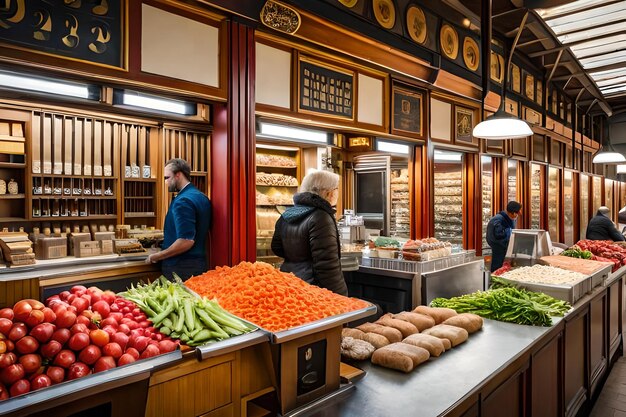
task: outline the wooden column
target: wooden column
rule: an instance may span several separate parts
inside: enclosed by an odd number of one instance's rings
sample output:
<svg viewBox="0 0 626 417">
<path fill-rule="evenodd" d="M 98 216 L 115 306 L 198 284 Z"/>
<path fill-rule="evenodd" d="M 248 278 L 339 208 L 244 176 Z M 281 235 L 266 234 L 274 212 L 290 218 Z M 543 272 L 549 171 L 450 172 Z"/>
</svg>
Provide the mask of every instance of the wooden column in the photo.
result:
<svg viewBox="0 0 626 417">
<path fill-rule="evenodd" d="M 256 250 L 255 192 L 255 117 L 254 113 L 255 93 L 255 51 L 254 32 L 252 28 L 236 22 L 229 22 L 227 31 L 229 60 L 228 71 L 228 103 L 214 105 L 214 130 L 211 142 L 211 167 L 213 215 L 213 222 L 211 234 L 211 267 L 225 265 L 234 265 L 245 260 L 254 261 Z"/>
</svg>

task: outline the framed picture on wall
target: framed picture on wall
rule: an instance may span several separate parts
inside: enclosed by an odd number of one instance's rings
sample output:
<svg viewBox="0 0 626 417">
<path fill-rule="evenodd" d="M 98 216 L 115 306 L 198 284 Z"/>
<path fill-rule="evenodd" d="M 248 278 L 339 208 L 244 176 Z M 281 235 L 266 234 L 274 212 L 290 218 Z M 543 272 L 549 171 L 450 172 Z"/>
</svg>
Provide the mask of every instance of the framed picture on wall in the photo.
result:
<svg viewBox="0 0 626 417">
<path fill-rule="evenodd" d="M 455 134 L 454 138 L 456 143 L 478 145 L 478 139 L 472 136 L 472 132 L 474 125 L 474 110 L 458 106 L 455 106 Z"/>
<path fill-rule="evenodd" d="M 423 138 L 423 102 L 424 96 L 422 92 L 394 85 L 392 89 L 392 133 L 400 135 L 405 135 L 419 138 Z"/>
</svg>

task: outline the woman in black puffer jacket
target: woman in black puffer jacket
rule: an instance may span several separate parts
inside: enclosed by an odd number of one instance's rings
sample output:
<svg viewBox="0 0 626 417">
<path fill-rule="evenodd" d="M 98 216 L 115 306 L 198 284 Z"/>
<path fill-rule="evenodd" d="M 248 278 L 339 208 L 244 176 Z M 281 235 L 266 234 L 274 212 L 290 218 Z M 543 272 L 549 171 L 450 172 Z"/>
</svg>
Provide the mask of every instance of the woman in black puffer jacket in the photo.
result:
<svg viewBox="0 0 626 417">
<path fill-rule="evenodd" d="M 271 246 L 272 250 L 276 255 L 284 258 L 284 262 L 281 267 L 281 271 L 290 272 L 309 283 L 322 287 L 339 294 L 348 296 L 347 287 L 341 270 L 340 257 L 340 244 L 333 206 L 337 204 L 338 194 L 339 176 L 331 172 L 325 171 L 314 171 L 305 176 L 300 187 L 300 192 L 294 196 L 294 206 L 287 209 L 281 216 L 276 224 Z"/>
</svg>

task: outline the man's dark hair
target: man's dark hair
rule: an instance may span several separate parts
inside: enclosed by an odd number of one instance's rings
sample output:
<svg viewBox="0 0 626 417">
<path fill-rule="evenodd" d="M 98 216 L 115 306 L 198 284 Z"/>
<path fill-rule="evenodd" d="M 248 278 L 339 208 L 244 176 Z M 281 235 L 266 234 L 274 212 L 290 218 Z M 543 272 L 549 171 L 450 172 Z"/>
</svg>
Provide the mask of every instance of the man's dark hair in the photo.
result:
<svg viewBox="0 0 626 417">
<path fill-rule="evenodd" d="M 519 213 L 522 207 L 521 203 L 520 203 L 516 201 L 510 201 L 507 205 L 507 211 L 511 213 Z"/>
<path fill-rule="evenodd" d="M 165 166 L 169 166 L 173 174 L 175 174 L 181 171 L 188 181 L 191 181 L 191 168 L 188 162 L 180 158 L 173 158 L 166 162 Z"/>
</svg>

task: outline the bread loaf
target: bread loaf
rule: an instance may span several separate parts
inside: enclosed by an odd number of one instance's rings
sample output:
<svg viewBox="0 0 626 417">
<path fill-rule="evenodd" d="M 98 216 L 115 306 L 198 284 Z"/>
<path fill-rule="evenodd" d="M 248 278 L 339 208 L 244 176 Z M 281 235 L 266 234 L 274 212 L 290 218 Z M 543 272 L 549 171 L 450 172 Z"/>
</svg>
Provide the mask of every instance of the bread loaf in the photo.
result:
<svg viewBox="0 0 626 417">
<path fill-rule="evenodd" d="M 430 316 L 423 314 L 411 312 L 402 312 L 392 316 L 396 319 L 406 321 L 414 325 L 420 332 L 435 325 L 435 320 Z"/>
<path fill-rule="evenodd" d="M 427 360 L 430 356 L 427 350 L 420 347 L 402 343 L 393 343 L 377 350 L 376 350 L 372 356 L 372 363 L 393 369 L 400 370 L 404 372 L 408 372 L 413 371 L 414 367 Z"/>
<path fill-rule="evenodd" d="M 443 341 L 448 339 L 441 339 L 435 336 L 430 335 L 421 333 L 416 333 L 404 339 L 401 343 L 404 343 L 423 348 L 427 350 L 431 356 L 438 357 L 446 350 Z"/>
<path fill-rule="evenodd" d="M 356 328 L 364 332 L 371 332 L 379 334 L 384 336 L 392 343 L 399 342 L 403 339 L 402 334 L 400 331 L 392 327 L 385 326 L 378 324 L 368 322 L 361 325 Z"/>
<path fill-rule="evenodd" d="M 378 320 L 374 323 L 390 327 L 397 329 L 401 332 L 403 337 L 411 336 L 409 335 L 413 334 L 418 333 L 418 328 L 409 322 L 397 319 L 394 319 L 391 313 L 389 313 L 384 315 Z"/>
<path fill-rule="evenodd" d="M 349 337 L 356 339 L 363 340 L 371 344 L 377 349 L 387 345 L 391 342 L 383 335 L 371 332 L 367 332 L 367 333 L 355 328 L 342 328 L 342 338 Z"/>
<path fill-rule="evenodd" d="M 479 330 L 483 327 L 483 321 L 482 317 L 472 313 L 463 313 L 452 317 L 446 320 L 441 324 L 444 324 L 459 327 L 464 329 L 470 334 L 471 334 Z"/>
<path fill-rule="evenodd" d="M 424 334 L 428 334 L 444 339 L 448 339 L 450 342 L 452 347 L 456 346 L 464 342 L 468 339 L 468 333 L 465 329 L 445 324 L 440 324 L 424 331 Z"/>
<path fill-rule="evenodd" d="M 457 315 L 457 313 L 455 310 L 447 308 L 439 307 L 417 306 L 413 311 L 413 312 L 427 315 L 431 317 L 435 320 L 435 324 L 439 324 L 451 317 Z"/>
<path fill-rule="evenodd" d="M 370 358 L 372 354 L 376 350 L 374 346 L 367 342 L 363 340 L 356 339 L 351 337 L 344 337 L 341 342 L 341 353 L 342 357 L 349 359 L 356 360 L 365 360 Z"/>
</svg>

